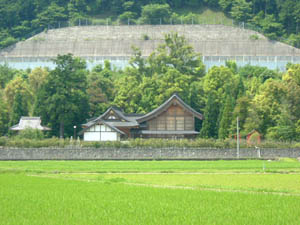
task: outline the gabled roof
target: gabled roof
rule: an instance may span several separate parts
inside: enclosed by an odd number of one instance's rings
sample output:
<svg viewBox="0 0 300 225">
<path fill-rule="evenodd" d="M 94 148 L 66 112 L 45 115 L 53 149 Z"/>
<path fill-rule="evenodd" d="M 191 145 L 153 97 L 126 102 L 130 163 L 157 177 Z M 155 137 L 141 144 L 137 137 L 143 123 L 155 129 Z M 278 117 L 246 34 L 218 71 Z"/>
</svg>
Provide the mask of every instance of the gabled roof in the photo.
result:
<svg viewBox="0 0 300 225">
<path fill-rule="evenodd" d="M 103 114 L 96 118 L 92 120 L 89 120 L 86 124 L 82 124 L 82 125 L 84 128 L 89 127 L 93 125 L 99 121 L 104 121 L 108 124 L 115 127 L 134 127 L 139 125 L 136 119 L 141 117 L 143 115 L 139 114 L 124 114 L 122 110 L 114 106 L 110 107 L 103 113 Z M 105 120 L 105 118 L 110 112 L 111 111 L 112 111 L 120 118 L 125 121 L 123 121 Z"/>
<path fill-rule="evenodd" d="M 128 122 L 128 120 L 124 115 L 122 111 L 122 110 L 115 106 L 112 106 L 110 107 L 100 116 L 97 118 L 102 119 L 104 118 L 112 111 L 119 117 L 124 120 Z"/>
<path fill-rule="evenodd" d="M 84 132 L 94 125 L 98 123 L 103 124 L 109 127 L 115 131 L 121 134 L 125 135 L 125 133 L 117 128 L 111 124 L 100 119 L 96 121 L 97 122 L 92 123 L 88 126 L 87 126 L 82 130 L 79 132 L 78 131 L 78 135 L 80 135 L 84 133 Z"/>
<path fill-rule="evenodd" d="M 165 102 L 160 106 L 149 113 L 137 119 L 137 122 L 141 123 L 145 121 L 149 120 L 157 116 L 162 113 L 168 108 L 172 105 L 174 100 L 177 100 L 178 104 L 197 118 L 202 120 L 203 118 L 202 114 L 196 111 L 188 105 L 175 93 Z"/>
<path fill-rule="evenodd" d="M 17 130 L 15 131 L 23 130 L 27 128 L 43 130 L 52 130 L 49 128 L 41 125 L 41 121 L 40 117 L 21 117 L 19 123 L 11 127 L 10 130 Z"/>
</svg>

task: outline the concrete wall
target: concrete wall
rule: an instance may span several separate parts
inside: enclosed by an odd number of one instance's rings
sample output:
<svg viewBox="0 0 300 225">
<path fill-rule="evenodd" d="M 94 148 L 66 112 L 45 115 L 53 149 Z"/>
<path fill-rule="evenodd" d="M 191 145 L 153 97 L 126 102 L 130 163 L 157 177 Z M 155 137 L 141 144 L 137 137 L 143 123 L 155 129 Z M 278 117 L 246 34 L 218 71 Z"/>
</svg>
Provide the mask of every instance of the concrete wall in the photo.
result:
<svg viewBox="0 0 300 225">
<path fill-rule="evenodd" d="M 137 159 L 196 159 L 233 159 L 237 158 L 236 149 L 210 149 L 202 148 L 204 149 L 178 148 L 164 148 L 160 149 L 146 148 L 123 148 L 119 149 L 109 148 L 98 149 L 86 148 L 66 148 L 62 149 L 56 148 L 26 149 L 2 148 L 0 151 L 0 160 L 100 160 Z M 261 149 L 261 158 L 270 159 L 280 157 L 285 157 L 296 158 L 300 157 L 300 149 Z M 240 158 L 244 159 L 259 158 L 256 149 L 240 149 Z"/>
<path fill-rule="evenodd" d="M 166 33 L 176 32 L 185 36 L 190 44 L 194 47 L 195 51 L 200 53 L 205 56 L 295 56 L 300 56 L 300 49 L 298 49 L 282 43 L 274 41 L 270 41 L 260 34 L 254 31 L 233 27 L 221 25 L 163 25 L 159 26 L 143 25 L 138 25 L 134 26 L 98 26 L 76 27 L 70 27 L 52 30 L 41 33 L 25 41 L 16 44 L 0 51 L 0 61 L 10 58 L 19 58 L 30 57 L 34 58 L 55 57 L 59 54 L 73 53 L 74 55 L 84 57 L 128 57 L 132 56 L 132 45 L 136 46 L 140 48 L 143 56 L 149 56 L 158 45 L 162 43 Z M 259 40 L 252 40 L 251 38 L 254 34 Z M 143 35 L 148 35 L 149 40 L 144 40 Z"/>
</svg>

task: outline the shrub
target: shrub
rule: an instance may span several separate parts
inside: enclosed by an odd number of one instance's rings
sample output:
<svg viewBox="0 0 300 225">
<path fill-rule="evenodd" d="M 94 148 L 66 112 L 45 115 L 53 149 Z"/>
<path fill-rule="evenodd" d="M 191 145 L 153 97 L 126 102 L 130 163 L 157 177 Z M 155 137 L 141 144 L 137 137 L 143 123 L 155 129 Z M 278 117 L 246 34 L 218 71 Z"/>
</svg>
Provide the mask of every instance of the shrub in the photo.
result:
<svg viewBox="0 0 300 225">
<path fill-rule="evenodd" d="M 147 24 L 159 24 L 160 22 L 164 23 L 168 23 L 170 21 L 168 21 L 171 14 L 171 10 L 169 5 L 167 4 L 149 4 L 142 7 L 141 19 L 142 23 Z"/>
<path fill-rule="evenodd" d="M 26 139 L 39 140 L 44 139 L 44 135 L 42 131 L 37 129 L 27 128 L 25 129 L 20 131 L 15 137 L 15 138 L 22 139 Z"/>
<path fill-rule="evenodd" d="M 143 40 L 147 41 L 145 40 L 150 40 L 150 38 L 147 34 L 143 34 L 142 39 L 143 37 Z"/>
<path fill-rule="evenodd" d="M 125 12 L 119 16 L 119 21 L 123 24 L 128 24 L 129 21 L 130 24 L 135 23 L 134 20 L 136 17 L 137 16 L 136 13 L 128 11 Z"/>
<path fill-rule="evenodd" d="M 6 146 L 6 144 L 8 140 L 8 138 L 6 137 L 0 137 L 0 146 Z"/>
<path fill-rule="evenodd" d="M 17 42 L 17 38 L 16 40 L 15 38 L 10 36 L 11 37 L 8 37 L 0 42 L 0 48 L 4 48 L 11 45 L 15 44 Z"/>
<path fill-rule="evenodd" d="M 250 38 L 249 36 L 250 40 L 256 41 L 254 40 L 259 40 L 259 36 L 256 34 L 252 34 L 251 36 L 250 34 Z"/>
</svg>

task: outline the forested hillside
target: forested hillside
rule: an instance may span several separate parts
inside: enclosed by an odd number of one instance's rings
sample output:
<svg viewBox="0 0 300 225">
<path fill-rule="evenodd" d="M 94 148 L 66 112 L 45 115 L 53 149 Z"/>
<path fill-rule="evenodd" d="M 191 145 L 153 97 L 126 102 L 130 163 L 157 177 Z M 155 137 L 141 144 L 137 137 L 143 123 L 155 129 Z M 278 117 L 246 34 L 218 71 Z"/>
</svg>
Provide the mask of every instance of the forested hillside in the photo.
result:
<svg viewBox="0 0 300 225">
<path fill-rule="evenodd" d="M 0 49 L 28 37 L 33 33 L 39 32 L 52 26 L 58 27 L 64 22 L 71 24 L 78 24 L 79 20 L 92 23 L 93 19 L 115 22 L 115 24 L 127 24 L 130 20 L 130 23 L 146 24 L 183 23 L 199 23 L 196 18 L 206 8 L 224 12 L 228 17 L 238 21 L 247 23 L 259 30 L 271 39 L 279 39 L 300 48 L 300 36 L 299 32 L 300 12 L 300 0 L 190 0 L 135 0 L 130 1 L 126 0 L 56 0 L 52 1 L 46 0 L 34 0 L 20 1 L 0 0 Z"/>
<path fill-rule="evenodd" d="M 84 60 L 68 55 L 59 56 L 55 58 L 56 67 L 53 71 L 46 68 L 37 68 L 31 71 L 16 70 L 5 66 L 0 66 L 0 135 L 9 135 L 8 127 L 18 123 L 21 116 L 42 116 L 43 124 L 52 128 L 51 135 L 59 136 L 60 132 L 64 133 L 65 137 L 73 135 L 73 125 L 79 126 L 88 119 L 100 115 L 111 105 L 116 105 L 122 108 L 127 112 L 144 113 L 148 112 L 159 106 L 175 92 L 179 94 L 185 102 L 189 104 L 196 110 L 204 114 L 204 122 L 197 124 L 197 128 L 200 132 L 200 136 L 206 138 L 217 138 L 224 139 L 234 135 L 236 128 L 236 118 L 239 117 L 242 136 L 254 129 L 258 130 L 265 138 L 288 141 L 300 139 L 300 65 L 288 65 L 287 71 L 283 74 L 263 67 L 251 66 L 237 67 L 235 62 L 227 62 L 226 66 L 214 67 L 206 71 L 200 57 L 187 43 L 184 37 L 174 34 L 170 34 L 165 36 L 165 43 L 154 51 L 147 59 L 141 57 L 140 49 L 135 49 L 135 53 L 130 61 L 131 65 L 123 70 L 114 70 L 108 61 L 102 66 L 97 66 L 90 71 L 86 69 L 86 64 Z"/>
</svg>

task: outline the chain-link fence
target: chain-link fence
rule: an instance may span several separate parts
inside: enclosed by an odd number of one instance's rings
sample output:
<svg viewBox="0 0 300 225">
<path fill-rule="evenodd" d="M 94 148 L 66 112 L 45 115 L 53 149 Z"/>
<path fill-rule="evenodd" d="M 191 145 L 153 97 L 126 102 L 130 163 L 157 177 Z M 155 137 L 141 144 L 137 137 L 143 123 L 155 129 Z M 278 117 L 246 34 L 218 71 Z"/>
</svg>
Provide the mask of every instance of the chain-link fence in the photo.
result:
<svg viewBox="0 0 300 225">
<path fill-rule="evenodd" d="M 40 27 L 25 35 L 26 39 L 31 37 L 45 30 L 65 28 L 65 27 L 86 26 L 123 26 L 146 25 L 220 25 L 236 27 L 243 29 L 248 29 L 256 31 L 261 32 L 260 28 L 250 24 L 236 21 L 231 19 L 225 19 L 222 17 L 214 17 L 204 18 L 192 17 L 186 16 L 188 17 L 164 18 L 138 19 L 133 19 L 127 18 L 122 20 L 118 19 L 119 20 L 113 20 L 110 18 L 103 19 L 87 18 L 79 18 L 74 20 L 66 21 L 60 21 L 52 23 L 46 24 L 41 24 Z"/>
</svg>

